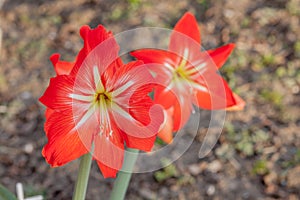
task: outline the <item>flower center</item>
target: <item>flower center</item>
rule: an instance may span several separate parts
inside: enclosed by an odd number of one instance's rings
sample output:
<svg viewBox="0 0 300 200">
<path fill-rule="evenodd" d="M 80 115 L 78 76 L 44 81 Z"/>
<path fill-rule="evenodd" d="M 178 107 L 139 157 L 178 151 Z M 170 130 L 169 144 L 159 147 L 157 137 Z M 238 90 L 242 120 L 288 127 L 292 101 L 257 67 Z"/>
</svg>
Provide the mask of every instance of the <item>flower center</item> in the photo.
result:
<svg viewBox="0 0 300 200">
<path fill-rule="evenodd" d="M 111 103 L 112 99 L 112 98 L 110 93 L 103 91 L 105 92 L 96 92 L 94 96 L 94 103 L 98 104 L 99 106 L 102 100 L 103 101 L 107 104 L 110 103 Z"/>
<path fill-rule="evenodd" d="M 188 63 L 189 50 L 187 49 L 188 48 L 184 49 L 184 54 L 178 66 L 175 68 L 167 67 L 171 69 L 173 74 L 172 79 L 168 87 L 168 89 L 173 88 L 177 88 L 180 94 L 180 92 L 184 93 L 188 91 L 188 92 L 193 93 L 194 88 L 195 89 L 199 90 L 206 91 L 206 88 L 204 87 L 196 81 L 199 76 L 199 73 L 205 69 L 206 63 L 204 62 L 197 64 L 199 65 L 193 66 Z"/>
<path fill-rule="evenodd" d="M 188 74 L 186 72 L 183 67 L 178 67 L 174 72 L 174 77 L 175 75 L 174 79 L 179 78 L 186 80 L 190 79 L 189 78 Z"/>
<path fill-rule="evenodd" d="M 178 79 L 181 80 L 179 79 L 188 80 L 186 81 L 190 80 L 189 74 L 188 74 L 186 70 L 186 66 L 188 62 L 188 58 L 189 52 L 187 48 L 185 48 L 184 51 L 182 59 L 177 68 L 175 68 L 175 69 L 173 77 L 174 80 Z"/>
<path fill-rule="evenodd" d="M 105 87 L 101 79 L 101 77 L 97 66 L 94 66 L 93 71 L 94 80 L 95 88 L 95 92 L 93 97 L 92 106 L 96 109 L 96 113 L 98 113 L 99 125 L 99 134 L 104 136 L 108 138 L 110 136 L 112 136 L 113 130 L 112 132 L 111 121 L 109 113 L 113 101 L 112 100 L 112 96 L 111 92 L 107 92 Z"/>
</svg>

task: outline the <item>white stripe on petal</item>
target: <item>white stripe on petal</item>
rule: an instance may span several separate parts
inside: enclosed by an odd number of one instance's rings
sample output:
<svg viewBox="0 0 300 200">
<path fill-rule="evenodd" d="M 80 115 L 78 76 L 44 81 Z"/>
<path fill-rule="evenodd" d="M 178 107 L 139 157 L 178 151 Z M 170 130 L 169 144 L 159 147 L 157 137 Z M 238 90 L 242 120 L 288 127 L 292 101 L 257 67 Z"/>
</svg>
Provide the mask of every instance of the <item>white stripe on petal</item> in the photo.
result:
<svg viewBox="0 0 300 200">
<path fill-rule="evenodd" d="M 89 119 L 92 115 L 92 113 L 93 115 L 95 111 L 95 107 L 93 104 L 84 115 L 79 121 L 76 125 L 75 128 L 77 129 Z"/>
<path fill-rule="evenodd" d="M 188 48 L 185 48 L 184 51 L 183 59 L 188 60 L 189 50 Z"/>
<path fill-rule="evenodd" d="M 168 63 L 164 63 L 164 66 L 168 69 L 173 72 L 174 71 L 174 67 L 173 67 Z"/>
<path fill-rule="evenodd" d="M 179 80 L 172 80 L 168 86 L 166 87 L 165 87 L 164 91 L 166 92 L 173 89 L 174 85 L 174 82 Z M 178 79 L 177 77 L 176 79 Z"/>
<path fill-rule="evenodd" d="M 188 73 L 189 75 L 197 72 L 200 73 L 202 72 L 202 74 L 204 70 L 207 65 L 207 63 L 203 62 L 205 63 L 202 63 L 199 65 L 195 67 L 190 69 L 190 70 L 187 71 L 187 75 Z"/>
<path fill-rule="evenodd" d="M 208 91 L 206 87 L 203 86 L 198 83 L 194 82 L 189 82 L 190 85 L 194 88 L 201 91 L 207 92 Z"/>
<path fill-rule="evenodd" d="M 184 54 L 182 59 L 178 67 L 176 68 L 184 68 L 186 66 L 188 58 L 189 52 L 188 48 L 185 48 L 184 50 Z"/>
<path fill-rule="evenodd" d="M 102 83 L 98 68 L 97 66 L 94 66 L 93 69 L 94 82 L 96 87 L 97 92 L 102 92 L 104 91 L 104 87 Z"/>
<path fill-rule="evenodd" d="M 88 96 L 76 94 L 69 94 L 69 97 L 76 100 L 88 102 L 94 101 L 93 100 L 94 97 L 92 96 Z"/>
<path fill-rule="evenodd" d="M 113 103 L 111 108 L 112 108 L 113 111 L 119 114 L 125 118 L 126 118 L 131 121 L 136 121 L 132 116 L 118 105 L 119 104 Z"/>
<path fill-rule="evenodd" d="M 115 97 L 121 94 L 122 93 L 134 84 L 134 82 L 132 81 L 128 81 L 128 82 L 112 92 L 112 97 Z"/>
</svg>

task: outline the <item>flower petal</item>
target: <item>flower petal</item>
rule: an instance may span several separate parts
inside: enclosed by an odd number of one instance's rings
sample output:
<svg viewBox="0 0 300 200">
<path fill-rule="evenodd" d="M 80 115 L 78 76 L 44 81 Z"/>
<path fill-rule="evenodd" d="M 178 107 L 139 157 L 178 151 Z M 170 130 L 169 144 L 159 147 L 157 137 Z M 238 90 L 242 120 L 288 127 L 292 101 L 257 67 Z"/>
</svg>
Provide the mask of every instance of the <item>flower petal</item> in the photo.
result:
<svg viewBox="0 0 300 200">
<path fill-rule="evenodd" d="M 50 117 L 55 111 L 49 108 L 46 108 L 45 115 L 46 119 L 50 118 Z"/>
<path fill-rule="evenodd" d="M 186 13 L 178 22 L 172 32 L 168 50 L 178 55 L 184 60 L 186 60 L 190 62 L 196 59 L 196 54 L 200 51 L 201 47 L 200 42 L 200 32 L 198 28 L 197 22 L 194 16 L 190 13 Z"/>
<path fill-rule="evenodd" d="M 227 60 L 228 58 L 235 46 L 234 44 L 228 44 L 213 50 L 208 50 L 207 52 L 211 58 L 214 62 L 217 67 L 217 68 L 221 68 Z"/>
<path fill-rule="evenodd" d="M 65 164 L 73 160 L 78 158 L 89 151 L 87 149 L 83 144 L 80 137 L 79 138 L 78 132 L 74 128 L 75 126 L 72 114 L 66 115 L 60 112 L 54 112 L 46 121 L 45 126 L 46 134 L 48 138 L 48 142 L 43 149 L 42 153 L 45 158 L 50 165 L 54 167 L 60 166 Z"/>
<path fill-rule="evenodd" d="M 173 88 L 170 88 L 162 86 L 156 86 L 155 89 L 154 98 L 155 102 L 161 105 L 166 109 L 171 108 L 169 107 L 173 106 L 176 101 L 177 98 L 176 95 L 172 89 Z M 179 93 L 178 95 L 180 95 Z"/>
<path fill-rule="evenodd" d="M 107 76 L 106 80 L 109 80 L 106 85 L 108 90 L 109 90 L 113 91 L 115 97 L 116 96 L 122 96 L 127 97 L 128 101 L 130 96 L 131 95 L 140 87 L 143 86 L 148 85 L 149 91 L 146 91 L 146 93 L 151 91 L 152 87 L 150 86 L 153 84 L 154 80 L 149 70 L 145 67 L 143 62 L 141 61 L 134 61 L 126 64 L 122 66 L 111 76 Z M 145 92 L 142 93 L 145 94 Z"/>
<path fill-rule="evenodd" d="M 232 106 L 226 108 L 227 111 L 239 111 L 244 109 L 246 103 L 245 102 L 242 98 L 237 95 L 238 94 L 233 93 L 233 96 L 235 100 L 236 104 Z"/>
<path fill-rule="evenodd" d="M 102 174 L 104 178 L 116 178 L 117 172 L 118 174 L 119 169 L 116 169 L 109 167 L 101 162 L 100 161 L 96 161 L 100 170 L 101 170 Z"/>
<path fill-rule="evenodd" d="M 193 109 L 193 107 L 191 99 L 189 97 L 185 97 L 187 98 L 184 98 L 183 102 L 181 103 L 178 102 L 174 104 L 173 125 L 173 131 L 175 132 L 179 130 L 184 127 L 187 122 L 188 121 Z"/>
<path fill-rule="evenodd" d="M 178 42 L 176 37 L 174 34 L 177 32 L 184 34 L 194 40 L 198 43 L 200 44 L 201 40 L 200 31 L 195 17 L 192 13 L 188 12 L 187 11 L 179 21 L 178 21 L 173 30 L 174 30 L 171 36 L 170 46 L 177 43 Z M 172 47 L 171 48 L 172 50 Z"/>
<path fill-rule="evenodd" d="M 218 109 L 223 109 L 236 105 L 236 101 L 233 96 L 233 93 L 229 87 L 227 83 L 222 77 L 215 73 L 211 72 L 211 75 L 206 75 L 209 73 L 205 73 L 205 85 L 202 85 L 208 89 L 206 90 L 196 90 L 195 93 L 195 97 L 197 97 L 193 99 L 194 104 L 195 104 L 199 107 L 205 109 L 213 110 Z"/>
<path fill-rule="evenodd" d="M 71 70 L 73 69 L 74 63 L 72 62 L 68 62 L 59 60 L 60 56 L 60 55 L 56 53 L 52 55 L 51 55 L 50 59 L 55 69 L 57 75 L 66 75 L 70 74 Z"/>
<path fill-rule="evenodd" d="M 108 137 L 105 136 L 105 134 L 98 134 L 96 135 L 94 140 L 95 144 L 94 157 L 97 161 L 99 167 L 104 177 L 105 178 L 112 177 L 116 177 L 116 173 L 121 169 L 123 161 L 124 155 L 124 147 L 123 140 L 121 137 L 119 132 L 115 129 L 114 129 L 113 133 Z"/>
<path fill-rule="evenodd" d="M 60 111 L 68 110 L 72 110 L 72 99 L 70 96 L 73 92 L 74 78 L 66 75 L 60 75 L 50 79 L 50 83 L 48 87 L 42 97 L 40 97 L 39 101 L 48 107 L 53 110 Z"/>
<path fill-rule="evenodd" d="M 154 144 L 156 137 L 156 133 L 158 132 L 159 128 L 163 122 L 163 117 L 164 117 L 161 109 L 156 111 L 154 116 L 153 117 L 153 112 L 151 112 L 150 111 L 153 105 L 154 106 L 153 102 L 149 96 L 148 95 L 152 88 L 146 85 L 143 87 L 141 87 L 137 89 L 130 99 L 130 107 L 129 112 L 136 121 L 141 123 L 143 126 L 147 126 L 151 124 L 152 123 L 151 120 L 155 119 L 155 123 L 157 127 L 151 127 L 153 134 L 149 134 L 147 137 L 141 136 L 143 137 L 138 137 L 138 135 L 132 133 L 125 134 L 126 141 L 126 145 L 130 148 L 134 148 L 139 149 L 145 151 L 150 151 L 152 148 Z"/>
<path fill-rule="evenodd" d="M 53 113 L 55 113 L 55 111 L 49 108 L 46 108 L 45 115 L 46 120 L 50 118 Z M 49 123 L 45 123 L 44 128 L 44 130 L 46 134 L 46 136 L 49 130 Z"/>
<path fill-rule="evenodd" d="M 128 147 L 135 148 L 145 151 L 150 151 L 154 143 L 155 137 L 157 134 L 163 121 L 163 112 L 161 106 L 157 105 L 152 106 L 148 112 L 147 110 L 146 116 L 143 116 L 144 119 L 138 119 L 142 121 L 136 120 L 132 115 L 116 104 L 112 106 L 113 113 L 113 117 L 117 125 L 122 131 L 125 135 L 126 143 Z M 142 124 L 143 120 L 148 121 L 148 116 L 150 120 L 148 125 Z M 144 113 L 146 112 L 141 112 Z"/>
<path fill-rule="evenodd" d="M 92 29 L 88 26 L 82 26 L 80 30 L 80 34 L 84 41 L 84 46 L 79 53 L 76 60 L 74 67 L 71 72 L 71 75 L 76 75 L 81 66 L 84 62 L 87 64 L 94 64 L 99 62 L 103 64 L 103 62 L 105 63 L 103 67 L 103 69 L 109 66 L 118 56 L 119 47 L 114 38 L 111 32 L 107 32 L 105 28 L 101 25 L 100 24 L 97 28 L 93 29 Z M 94 50 L 94 54 L 90 55 L 89 54 Z M 87 58 L 88 56 L 88 60 L 86 60 Z M 109 51 L 106 50 L 109 49 Z M 98 45 L 101 44 L 100 46 Z M 98 53 L 101 52 L 100 54 Z"/>
<path fill-rule="evenodd" d="M 140 60 L 135 62 L 131 62 L 119 68 L 119 69 L 114 75 L 114 79 L 111 81 L 112 85 L 108 84 L 108 88 L 114 88 L 112 91 L 113 100 L 115 103 L 112 107 L 114 114 L 115 120 L 122 130 L 125 134 L 124 135 L 126 141 L 126 145 L 131 148 L 136 148 L 145 151 L 150 151 L 153 145 L 158 130 L 163 120 L 162 111 L 158 110 L 155 117 L 155 124 L 151 122 L 150 110 L 153 105 L 153 102 L 149 96 L 149 94 L 153 89 L 154 80 L 148 69 L 144 65 Z"/>
<path fill-rule="evenodd" d="M 166 143 L 168 144 L 172 143 L 173 139 L 173 117 L 174 107 L 172 107 L 170 108 L 164 112 L 165 116 L 165 121 L 162 126 L 162 127 L 157 136 Z"/>
<path fill-rule="evenodd" d="M 145 138 L 141 138 L 135 137 L 129 134 L 126 134 L 125 138 L 126 144 L 127 147 L 141 150 L 147 152 L 151 151 L 152 147 L 153 148 L 156 137 L 156 135 L 155 135 L 151 137 Z"/>
<path fill-rule="evenodd" d="M 151 63 L 158 64 L 167 64 L 171 66 L 174 66 L 178 61 L 178 56 L 175 54 L 171 52 L 165 50 L 155 49 L 142 49 L 133 51 L 130 54 L 139 60 L 141 60 L 146 64 L 153 64 Z"/>
</svg>

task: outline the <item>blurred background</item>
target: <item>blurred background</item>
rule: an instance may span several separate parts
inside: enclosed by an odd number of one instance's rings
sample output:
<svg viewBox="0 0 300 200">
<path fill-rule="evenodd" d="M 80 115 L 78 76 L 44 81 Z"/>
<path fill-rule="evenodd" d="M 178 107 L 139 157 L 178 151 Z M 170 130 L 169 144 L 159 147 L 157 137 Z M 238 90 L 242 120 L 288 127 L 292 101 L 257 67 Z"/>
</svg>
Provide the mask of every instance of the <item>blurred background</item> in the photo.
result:
<svg viewBox="0 0 300 200">
<path fill-rule="evenodd" d="M 199 159 L 197 155 L 203 138 L 201 133 L 207 130 L 200 128 L 197 137 L 187 152 L 178 160 L 166 168 L 150 173 L 134 174 L 127 194 L 127 199 L 286 199 L 294 200 L 300 199 L 300 82 L 300 0 L 219 0 L 215 1 L 203 0 L 162 1 L 130 0 L 125 1 L 93 0 L 76 0 L 72 1 L 46 0 L 0 0 L 0 27 L 3 33 L 0 54 L 0 182 L 14 192 L 16 182 L 23 182 L 26 196 L 41 194 L 47 199 L 71 199 L 74 183 L 77 177 L 78 161 L 74 161 L 60 168 L 50 168 L 41 155 L 41 150 L 47 139 L 43 132 L 44 115 L 44 107 L 37 101 L 49 83 L 49 78 L 55 75 L 53 68 L 48 58 L 53 52 L 59 52 L 64 60 L 72 61 L 83 45 L 78 31 L 82 25 L 87 24 L 94 27 L 101 23 L 108 29 L 118 33 L 132 28 L 149 26 L 171 28 L 186 11 L 194 12 L 201 30 L 203 47 L 208 50 L 230 42 L 236 43 L 236 48 L 223 68 L 221 72 L 235 92 L 248 103 L 244 111 L 227 113 L 225 126 L 217 144 L 207 157 Z M 113 179 L 103 179 L 97 166 L 93 163 L 86 199 L 107 199 L 113 184 Z"/>
</svg>

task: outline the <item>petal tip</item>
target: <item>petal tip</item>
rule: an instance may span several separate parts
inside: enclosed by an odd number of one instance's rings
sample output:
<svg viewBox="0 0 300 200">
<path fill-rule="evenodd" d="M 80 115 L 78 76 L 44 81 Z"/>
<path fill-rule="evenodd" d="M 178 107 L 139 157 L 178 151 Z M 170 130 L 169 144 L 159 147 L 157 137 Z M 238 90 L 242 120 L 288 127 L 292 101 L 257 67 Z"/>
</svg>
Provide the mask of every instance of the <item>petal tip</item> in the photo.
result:
<svg viewBox="0 0 300 200">
<path fill-rule="evenodd" d="M 245 105 L 246 107 L 246 103 L 241 97 L 240 98 L 237 94 L 233 93 L 233 97 L 236 103 L 234 103 L 236 104 L 227 108 L 226 107 L 226 111 L 239 111 L 244 110 Z"/>
</svg>

